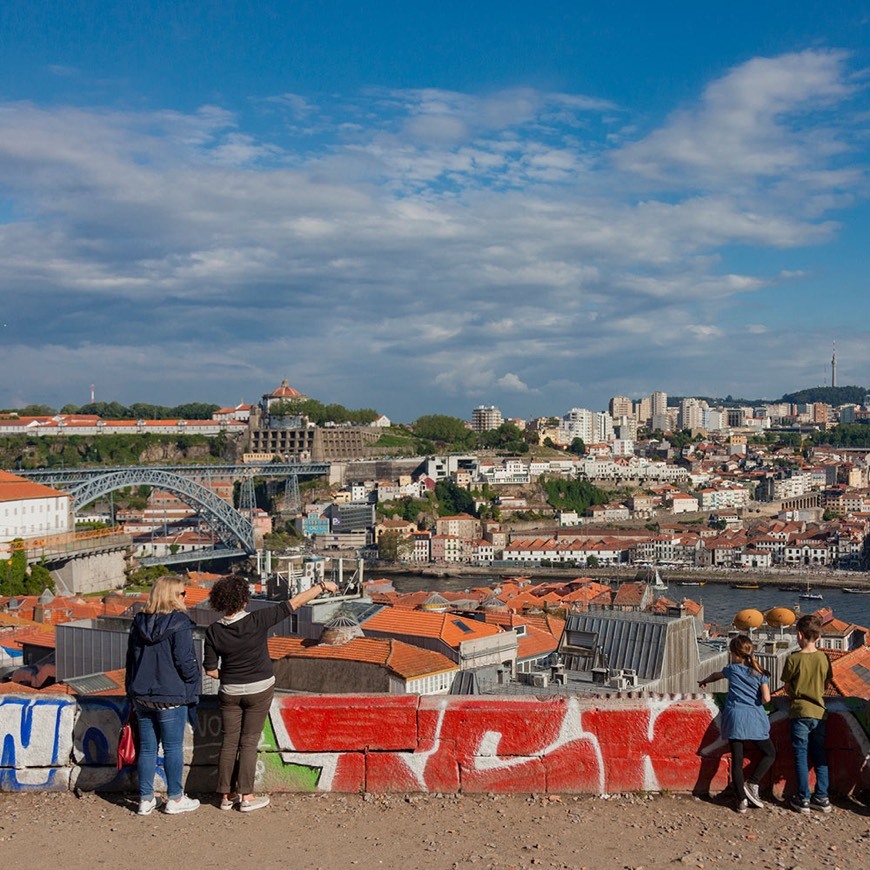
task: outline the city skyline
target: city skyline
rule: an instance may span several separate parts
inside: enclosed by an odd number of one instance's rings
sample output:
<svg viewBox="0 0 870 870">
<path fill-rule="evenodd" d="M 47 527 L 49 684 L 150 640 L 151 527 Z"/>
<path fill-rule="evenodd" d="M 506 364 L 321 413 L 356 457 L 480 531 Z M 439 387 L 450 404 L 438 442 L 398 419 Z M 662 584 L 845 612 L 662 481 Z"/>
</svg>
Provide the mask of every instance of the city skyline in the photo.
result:
<svg viewBox="0 0 870 870">
<path fill-rule="evenodd" d="M 870 361 L 862 330 L 869 309 L 861 281 L 870 220 L 867 196 L 867 16 L 858 3 L 731 4 L 712 10 L 680 1 L 663 10 L 535 10 L 516 3 L 407 9 L 393 2 L 362 10 L 340 1 L 292 10 L 267 3 L 255 13 L 231 2 L 217 13 L 155 1 L 132 12 L 127 4 L 106 3 L 98 20 L 84 2 L 0 17 L 5 49 L 0 64 L 0 257 L 3 263 L 2 405 L 86 403 L 93 382 L 99 399 L 161 403 L 254 401 L 281 376 L 309 395 L 405 420 L 436 411 L 465 418 L 480 403 L 533 416 L 571 407 L 604 408 L 612 395 L 728 395 L 767 398 L 831 382 L 831 343 L 836 340 L 838 384 L 864 384 Z"/>
</svg>

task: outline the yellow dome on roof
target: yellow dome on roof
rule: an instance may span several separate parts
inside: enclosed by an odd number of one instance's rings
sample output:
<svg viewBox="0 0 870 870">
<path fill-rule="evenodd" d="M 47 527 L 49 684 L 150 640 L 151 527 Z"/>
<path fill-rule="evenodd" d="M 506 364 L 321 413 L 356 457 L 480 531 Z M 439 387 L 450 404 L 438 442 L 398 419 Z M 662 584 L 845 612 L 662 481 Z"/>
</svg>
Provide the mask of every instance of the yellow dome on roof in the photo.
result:
<svg viewBox="0 0 870 870">
<path fill-rule="evenodd" d="M 742 630 L 747 630 L 760 627 L 764 621 L 764 616 L 759 610 L 752 608 L 747 608 L 737 613 L 733 620 L 734 626 Z"/>
</svg>

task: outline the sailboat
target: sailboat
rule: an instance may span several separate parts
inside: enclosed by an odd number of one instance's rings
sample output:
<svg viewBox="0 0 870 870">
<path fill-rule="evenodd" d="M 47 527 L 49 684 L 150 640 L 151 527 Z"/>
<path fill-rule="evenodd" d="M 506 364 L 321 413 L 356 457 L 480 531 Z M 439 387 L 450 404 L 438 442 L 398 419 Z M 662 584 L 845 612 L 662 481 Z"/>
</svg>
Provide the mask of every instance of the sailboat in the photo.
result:
<svg viewBox="0 0 870 870">
<path fill-rule="evenodd" d="M 657 592 L 664 592 L 668 590 L 668 586 L 663 580 L 656 566 L 654 577 L 654 581 L 652 585 L 652 589 Z"/>
<path fill-rule="evenodd" d="M 808 578 L 805 591 L 800 593 L 798 597 L 801 599 L 823 600 L 823 596 L 821 593 L 817 593 L 811 592 L 811 589 L 809 580 Z"/>
</svg>

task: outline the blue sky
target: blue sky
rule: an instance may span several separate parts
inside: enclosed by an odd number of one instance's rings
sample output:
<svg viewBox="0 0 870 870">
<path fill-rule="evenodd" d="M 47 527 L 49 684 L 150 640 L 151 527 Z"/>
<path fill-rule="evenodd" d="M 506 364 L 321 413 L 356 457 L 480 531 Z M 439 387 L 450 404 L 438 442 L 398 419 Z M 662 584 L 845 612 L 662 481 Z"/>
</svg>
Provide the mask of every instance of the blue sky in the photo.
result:
<svg viewBox="0 0 870 870">
<path fill-rule="evenodd" d="M 436 411 L 468 417 L 473 405 L 496 403 L 509 416 L 560 414 L 575 406 L 602 408 L 612 394 L 778 395 L 826 380 L 832 340 L 837 342 L 840 383 L 870 384 L 867 293 L 870 16 L 866 2 L 452 3 L 99 2 L 36 2 L 0 6 L 0 292 L 3 298 L 0 405 L 86 403 L 92 382 L 100 400 L 161 402 L 253 400 L 282 379 L 324 401 L 376 408 L 399 421 Z"/>
</svg>

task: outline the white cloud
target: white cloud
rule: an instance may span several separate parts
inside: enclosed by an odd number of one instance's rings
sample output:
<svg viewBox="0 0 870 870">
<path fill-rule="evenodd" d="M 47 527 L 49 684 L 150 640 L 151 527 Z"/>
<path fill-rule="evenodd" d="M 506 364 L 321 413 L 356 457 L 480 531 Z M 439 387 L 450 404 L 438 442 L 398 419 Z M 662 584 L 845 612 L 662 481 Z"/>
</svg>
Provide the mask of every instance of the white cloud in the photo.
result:
<svg viewBox="0 0 870 870">
<path fill-rule="evenodd" d="M 280 372 L 316 396 L 411 417 L 439 403 L 517 398 L 546 403 L 562 388 L 625 392 L 609 377 L 641 382 L 632 365 L 664 379 L 680 353 L 701 365 L 713 345 L 733 362 L 755 327 L 729 326 L 725 315 L 740 299 L 761 298 L 770 286 L 806 274 L 789 250 L 826 242 L 839 231 L 832 214 L 860 194 L 860 173 L 830 107 L 851 94 L 844 55 L 820 51 L 752 61 L 708 86 L 697 106 L 687 106 L 639 141 L 625 110 L 591 97 L 518 89 L 483 96 L 431 90 L 379 93 L 337 103 L 288 93 L 258 103 L 279 128 L 253 130 L 225 107 L 141 112 L 0 103 L 0 247 L 7 310 L 20 340 L 2 350 L 4 364 L 38 400 L 41 390 L 78 390 L 77 381 L 114 377 L 120 400 L 186 401 L 209 383 L 218 402 L 262 389 Z M 777 255 L 756 269 L 730 256 L 741 245 Z M 318 132 L 316 145 L 284 134 L 288 115 Z M 616 145 L 607 140 L 613 117 L 621 124 Z M 716 378 L 727 365 L 708 363 Z"/>
</svg>

